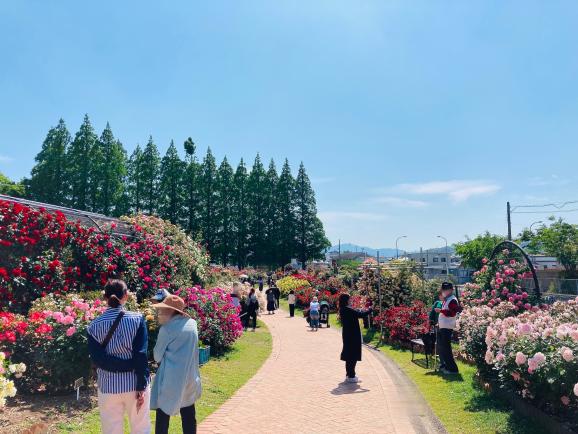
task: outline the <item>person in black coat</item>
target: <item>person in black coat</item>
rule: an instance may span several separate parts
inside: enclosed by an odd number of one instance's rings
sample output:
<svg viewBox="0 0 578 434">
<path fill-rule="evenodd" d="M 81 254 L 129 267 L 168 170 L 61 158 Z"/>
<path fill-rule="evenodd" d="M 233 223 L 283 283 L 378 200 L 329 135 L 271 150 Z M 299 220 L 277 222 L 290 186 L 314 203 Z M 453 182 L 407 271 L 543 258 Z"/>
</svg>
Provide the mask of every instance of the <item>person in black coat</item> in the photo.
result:
<svg viewBox="0 0 578 434">
<path fill-rule="evenodd" d="M 356 310 L 349 306 L 349 302 L 350 298 L 349 294 L 344 293 L 339 296 L 339 310 L 342 329 L 343 348 L 341 354 L 341 360 L 345 361 L 346 369 L 346 382 L 355 383 L 359 381 L 355 373 L 356 363 L 362 360 L 362 337 L 359 323 L 359 319 L 367 317 L 371 313 L 371 309 L 363 311 Z"/>
</svg>

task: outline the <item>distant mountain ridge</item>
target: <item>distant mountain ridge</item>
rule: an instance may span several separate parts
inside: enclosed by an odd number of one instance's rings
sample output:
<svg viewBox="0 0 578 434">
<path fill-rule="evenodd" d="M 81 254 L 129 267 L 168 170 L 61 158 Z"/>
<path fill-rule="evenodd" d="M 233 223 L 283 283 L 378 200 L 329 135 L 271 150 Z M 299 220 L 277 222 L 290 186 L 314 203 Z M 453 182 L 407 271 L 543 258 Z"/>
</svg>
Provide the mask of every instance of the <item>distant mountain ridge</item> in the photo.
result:
<svg viewBox="0 0 578 434">
<path fill-rule="evenodd" d="M 376 257 L 379 250 L 380 257 L 396 257 L 396 248 L 381 248 L 377 249 L 359 245 L 351 243 L 341 243 L 341 253 L 350 252 L 365 252 L 369 256 Z M 427 249 L 431 253 L 445 253 L 445 247 L 440 247 Z M 334 245 L 329 248 L 328 252 L 335 252 L 339 251 L 339 245 Z M 406 252 L 411 253 L 415 251 L 406 251 L 400 247 L 399 252 L 400 255 Z M 455 252 L 452 246 L 448 246 L 448 251 L 451 255 Z"/>
</svg>

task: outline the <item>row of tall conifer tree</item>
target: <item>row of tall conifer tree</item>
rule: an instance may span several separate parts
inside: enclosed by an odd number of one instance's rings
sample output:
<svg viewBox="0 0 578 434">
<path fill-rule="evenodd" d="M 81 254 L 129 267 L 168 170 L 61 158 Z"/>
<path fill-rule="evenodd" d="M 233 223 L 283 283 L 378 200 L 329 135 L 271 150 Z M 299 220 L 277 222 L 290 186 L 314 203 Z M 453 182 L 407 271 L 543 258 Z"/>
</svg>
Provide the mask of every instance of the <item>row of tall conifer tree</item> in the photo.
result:
<svg viewBox="0 0 578 434">
<path fill-rule="evenodd" d="M 322 257 L 324 249 L 329 246 L 322 224 L 317 215 L 315 195 L 303 163 L 299 167 L 297 177 L 293 177 L 289 163 L 286 159 L 279 174 L 273 159 L 265 169 L 260 156 L 256 155 L 250 171 L 242 159 L 234 170 L 226 157 L 218 165 L 209 147 L 201 162 L 197 157 L 196 145 L 190 137 L 183 144 L 185 158 L 181 158 L 173 140 L 162 158 L 151 135 L 144 148 L 138 145 L 129 157 L 121 142 L 115 138 L 108 122 L 100 137 L 96 134 L 87 114 L 73 139 L 63 120 L 49 130 L 35 161 L 30 178 L 25 180 L 26 196 L 38 201 L 115 216 L 143 213 L 159 216 L 181 226 L 205 245 L 214 262 L 242 267 L 249 265 L 283 266 L 295 257 L 301 262 Z"/>
</svg>

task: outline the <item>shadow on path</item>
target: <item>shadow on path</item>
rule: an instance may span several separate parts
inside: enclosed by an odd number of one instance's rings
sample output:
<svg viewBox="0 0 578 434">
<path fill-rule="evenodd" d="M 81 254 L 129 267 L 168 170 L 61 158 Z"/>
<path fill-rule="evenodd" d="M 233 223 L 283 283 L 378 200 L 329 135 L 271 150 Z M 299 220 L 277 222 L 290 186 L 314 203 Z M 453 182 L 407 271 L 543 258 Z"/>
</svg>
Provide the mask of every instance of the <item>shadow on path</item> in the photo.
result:
<svg viewBox="0 0 578 434">
<path fill-rule="evenodd" d="M 352 394 L 369 392 L 369 389 L 362 388 L 358 383 L 348 383 L 342 382 L 335 388 L 331 392 L 331 394 L 336 395 Z"/>
</svg>

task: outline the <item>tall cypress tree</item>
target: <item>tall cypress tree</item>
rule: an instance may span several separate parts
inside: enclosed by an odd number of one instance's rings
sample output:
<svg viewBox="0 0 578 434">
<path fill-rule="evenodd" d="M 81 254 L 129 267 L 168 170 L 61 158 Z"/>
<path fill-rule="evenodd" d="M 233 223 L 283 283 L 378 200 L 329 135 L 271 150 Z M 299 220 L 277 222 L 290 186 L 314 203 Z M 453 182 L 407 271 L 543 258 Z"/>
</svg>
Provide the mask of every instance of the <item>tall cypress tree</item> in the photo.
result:
<svg viewBox="0 0 578 434">
<path fill-rule="evenodd" d="M 266 173 L 260 158 L 259 154 L 257 154 L 251 171 L 249 175 L 247 186 L 247 197 L 249 208 L 249 249 L 252 254 L 250 263 L 257 265 L 264 263 L 266 254 L 265 243 L 265 232 L 266 226 L 264 214 L 264 204 L 265 183 Z"/>
<path fill-rule="evenodd" d="M 114 214 L 118 216 L 118 212 L 123 208 L 121 201 L 125 189 L 124 184 L 127 173 L 127 159 L 126 152 L 121 143 L 115 139 L 108 121 L 102 133 L 98 142 L 99 153 L 102 157 L 102 162 L 99 168 L 99 175 L 92 178 L 98 186 L 98 194 L 96 210 L 106 215 Z"/>
<path fill-rule="evenodd" d="M 67 202 L 67 183 L 65 182 L 66 164 L 66 155 L 71 138 L 63 119 L 60 119 L 58 125 L 50 129 L 42 145 L 42 148 L 35 158 L 36 163 L 31 172 L 31 178 L 27 182 L 27 193 L 32 199 L 57 205 L 65 205 Z"/>
<path fill-rule="evenodd" d="M 286 158 L 277 184 L 276 195 L 276 210 L 278 218 L 277 236 L 278 246 L 277 262 L 281 265 L 285 265 L 289 263 L 294 256 L 296 252 L 295 235 L 296 237 L 295 202 L 295 181 L 292 175 L 288 160 Z"/>
<path fill-rule="evenodd" d="M 98 139 L 90 122 L 88 115 L 85 115 L 84 120 L 69 148 L 66 156 L 67 164 L 67 172 L 66 181 L 70 187 L 70 204 L 73 208 L 77 208 L 83 210 L 88 210 L 92 204 L 90 202 L 90 179 L 93 167 L 92 160 L 94 157 L 94 147 Z"/>
<path fill-rule="evenodd" d="M 166 153 L 161 162 L 159 193 L 160 215 L 162 218 L 170 220 L 173 224 L 178 224 L 181 216 L 184 197 L 184 185 L 183 183 L 186 166 L 179 156 L 173 141 L 172 140 Z"/>
<path fill-rule="evenodd" d="M 127 177 L 126 192 L 127 190 L 130 206 L 130 212 L 135 213 L 139 213 L 143 210 L 144 192 L 144 188 L 142 178 L 142 166 L 143 154 L 139 144 L 138 143 L 128 162 L 127 169 Z"/>
<path fill-rule="evenodd" d="M 217 173 L 217 185 L 216 212 L 217 228 L 215 252 L 215 257 L 219 258 L 220 262 L 225 266 L 230 263 L 230 259 L 234 254 L 234 224 L 233 220 L 234 210 L 234 205 L 233 201 L 234 195 L 234 173 L 232 168 L 225 157 L 219 167 Z"/>
<path fill-rule="evenodd" d="M 184 176 L 185 196 L 185 204 L 186 214 L 184 217 L 184 225 L 189 233 L 195 238 L 199 237 L 200 228 L 199 217 L 199 176 L 200 168 L 195 156 L 196 146 L 190 136 L 184 143 L 186 167 Z"/>
<path fill-rule="evenodd" d="M 234 233 L 235 255 L 236 265 L 240 268 L 246 267 L 247 259 L 249 253 L 248 246 L 248 236 L 249 230 L 248 225 L 249 207 L 247 197 L 247 190 L 248 176 L 246 168 L 242 159 L 241 160 L 234 175 L 233 184 L 234 195 L 233 200 L 235 212 L 233 219 Z"/>
<path fill-rule="evenodd" d="M 315 196 L 303 163 L 301 163 L 295 183 L 296 250 L 299 260 L 302 264 L 304 270 L 308 259 L 317 259 L 321 254 L 323 249 L 329 246 L 329 242 L 325 237 L 321 222 L 317 217 L 317 213 Z"/>
<path fill-rule="evenodd" d="M 209 147 L 207 153 L 203 161 L 201 168 L 200 197 L 200 201 L 202 213 L 202 230 L 204 242 L 209 253 L 214 257 L 214 248 L 216 233 L 216 224 L 215 220 L 216 212 L 215 205 L 217 192 L 216 177 L 216 161 Z"/>
<path fill-rule="evenodd" d="M 143 188 L 143 210 L 152 215 L 156 213 L 159 204 L 158 197 L 158 190 L 160 166 L 160 156 L 157 147 L 152 138 L 152 136 L 149 136 L 149 140 L 142 153 L 141 170 L 141 176 L 140 176 Z"/>
<path fill-rule="evenodd" d="M 271 159 L 265 179 L 263 193 L 263 200 L 264 204 L 263 213 L 265 224 L 265 262 L 268 266 L 283 265 L 278 263 L 278 231 L 279 233 L 277 207 L 276 200 L 277 186 L 279 181 L 277 172 L 274 161 Z"/>
</svg>

